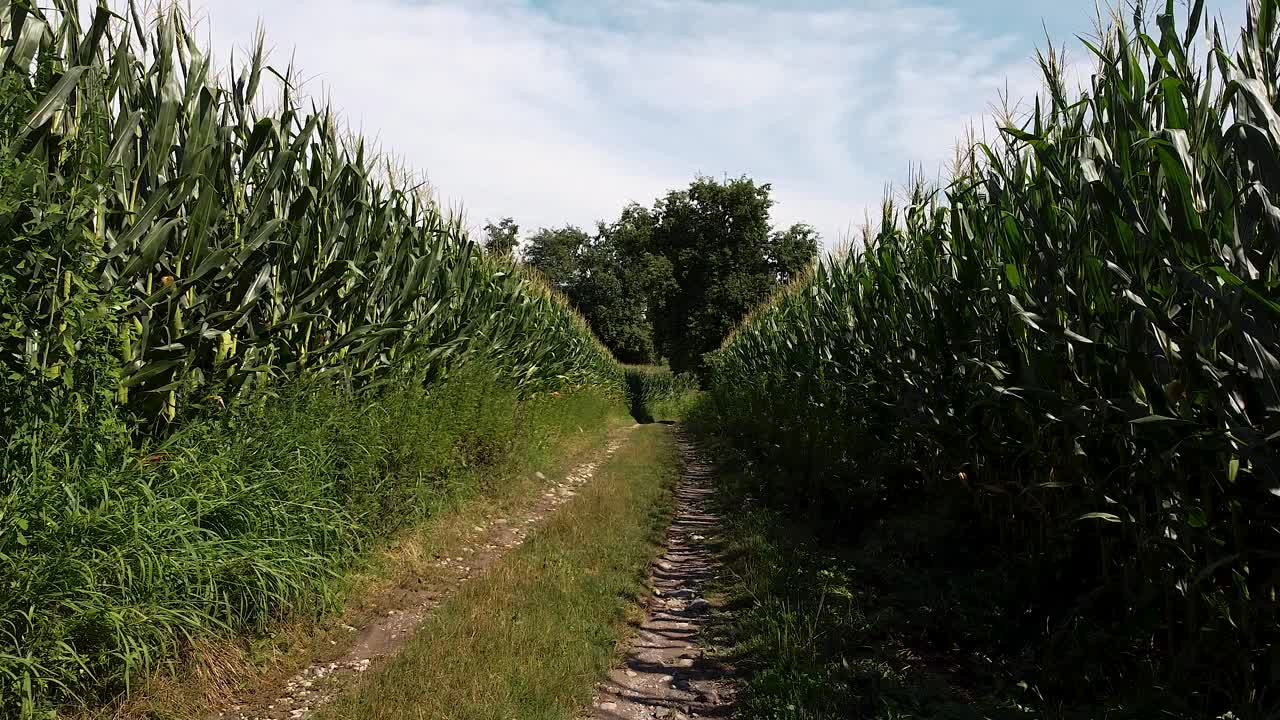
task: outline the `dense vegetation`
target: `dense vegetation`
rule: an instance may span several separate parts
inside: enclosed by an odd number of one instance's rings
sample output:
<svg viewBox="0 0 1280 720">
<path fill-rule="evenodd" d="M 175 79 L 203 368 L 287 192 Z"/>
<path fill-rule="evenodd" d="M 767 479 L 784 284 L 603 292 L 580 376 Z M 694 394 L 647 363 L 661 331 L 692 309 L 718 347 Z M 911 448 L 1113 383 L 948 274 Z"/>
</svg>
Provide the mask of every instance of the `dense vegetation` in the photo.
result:
<svg viewBox="0 0 1280 720">
<path fill-rule="evenodd" d="M 574 226 L 536 231 L 528 240 L 522 254 L 525 262 L 540 271 L 584 316 L 598 336 L 622 362 L 649 363 L 664 358 L 675 372 L 703 372 L 702 355 L 717 348 L 725 336 L 750 310 L 811 265 L 817 253 L 818 234 L 803 223 L 777 231 L 770 222 L 771 187 L 744 177 L 723 182 L 701 176 L 683 190 L 673 190 L 655 202 L 652 210 L 632 203 L 613 224 L 600 223 L 594 235 Z M 518 226 L 509 218 L 487 226 L 487 248 L 497 254 L 510 254 L 518 238 Z"/>
<path fill-rule="evenodd" d="M 204 632 L 256 626 L 282 614 L 324 604 L 324 584 L 372 538 L 427 513 L 437 500 L 503 467 L 524 445 L 545 443 L 567 428 L 595 425 L 621 400 L 621 371 L 580 318 L 539 281 L 508 261 L 482 254 L 420 186 L 340 130 L 333 112 L 301 99 L 293 73 L 267 67 L 260 42 L 224 83 L 215 79 L 209 59 L 176 11 L 146 18 L 132 5 L 128 18 L 68 1 L 0 0 L 0 439 L 0 714 L 30 717 L 117 691 Z"/>
<path fill-rule="evenodd" d="M 995 141 L 970 148 L 949 185 L 939 191 L 916 186 L 854 253 L 828 261 L 751 316 L 710 360 L 714 420 L 761 469 L 766 499 L 809 511 L 829 542 L 903 536 L 900 524 L 914 512 L 915 545 L 898 547 L 894 580 L 864 576 L 870 591 L 920 589 L 946 569 L 945 580 L 914 606 L 919 637 L 895 636 L 938 664 L 957 653 L 1032 690 L 1019 700 L 1035 715 L 1061 714 L 1065 703 L 1096 702 L 1096 716 L 1127 708 L 1135 715 L 1270 717 L 1279 712 L 1280 472 L 1275 445 L 1280 438 L 1280 163 L 1280 2 L 1253 2 L 1234 51 L 1216 26 L 1205 43 L 1201 1 L 1181 23 L 1170 0 L 1150 25 L 1141 11 L 1114 24 L 1088 46 L 1098 65 L 1082 94 L 1067 89 L 1054 53 L 1040 56 L 1047 83 L 1038 103 Z M 817 646 L 826 694 L 852 702 L 873 688 L 857 673 L 865 639 L 833 628 Z M 816 707 L 806 716 L 798 693 L 776 695 L 791 717 L 835 717 Z"/>
<path fill-rule="evenodd" d="M 659 419 L 667 420 L 684 417 L 697 402 L 699 389 L 697 379 L 691 373 L 673 374 L 668 368 L 655 366 L 624 366 L 624 372 L 627 400 L 632 417 L 641 423 L 649 423 Z"/>
<path fill-rule="evenodd" d="M 698 374 L 710 392 L 698 418 L 735 444 L 754 467 L 767 508 L 750 507 L 741 536 L 763 538 L 762 562 L 745 585 L 760 603 L 742 616 L 749 676 L 743 706 L 763 716 L 838 717 L 847 712 L 961 716 L 972 692 L 903 692 L 903 663 L 953 668 L 936 674 L 983 694 L 975 705 L 1016 715 L 1222 716 L 1253 719 L 1280 713 L 1280 0 L 1251 2 L 1247 26 L 1232 49 L 1217 28 L 1201 37 L 1203 2 L 1180 24 L 1169 0 L 1152 25 L 1140 9 L 1088 44 L 1098 66 L 1082 95 L 1065 85 L 1056 55 L 1041 55 L 1047 89 L 1028 114 L 995 141 L 967 148 L 946 188 L 913 187 L 857 249 L 812 267 L 817 235 L 804 224 L 779 232 L 769 223 L 770 187 L 747 179 L 699 179 L 592 232 L 541 229 L 514 261 L 520 230 L 511 218 L 489 225 L 483 254 L 415 181 L 345 134 L 330 109 L 306 104 L 291 72 L 269 68 L 260 42 L 224 83 L 178 13 L 126 17 L 64 1 L 0 0 L 0 715 L 51 717 L 56 708 L 107 700 L 206 634 L 255 628 L 332 604 L 339 578 L 378 539 L 582 426 L 598 426 L 621 401 L 623 386 L 638 420 L 680 414 Z M 774 550 L 779 526 L 802 516 L 813 531 L 810 550 Z M 631 363 L 666 359 L 667 370 L 625 368 L 609 352 Z"/>
</svg>

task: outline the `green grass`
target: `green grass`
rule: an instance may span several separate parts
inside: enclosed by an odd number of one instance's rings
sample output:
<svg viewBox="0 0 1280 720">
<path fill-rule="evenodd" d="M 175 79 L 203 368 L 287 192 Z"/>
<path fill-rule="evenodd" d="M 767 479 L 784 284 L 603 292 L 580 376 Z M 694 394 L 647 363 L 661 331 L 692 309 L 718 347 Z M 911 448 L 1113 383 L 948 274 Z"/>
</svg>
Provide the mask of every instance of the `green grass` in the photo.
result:
<svg viewBox="0 0 1280 720">
<path fill-rule="evenodd" d="M 626 445 L 603 465 L 575 499 L 484 576 L 468 584 L 423 625 L 401 655 L 320 716 L 329 719 L 385 720 L 414 718 L 471 719 L 568 720 L 588 704 L 597 681 L 617 658 L 617 643 L 627 632 L 627 621 L 644 595 L 643 577 L 669 519 L 670 493 L 681 464 L 669 430 L 655 423 L 631 430 Z"/>
<path fill-rule="evenodd" d="M 692 373 L 674 374 L 666 366 L 623 365 L 627 400 L 633 417 L 639 422 L 646 423 L 663 420 L 672 420 L 682 417 L 697 401 L 699 390 L 697 381 Z"/>
<path fill-rule="evenodd" d="M 36 466 L 0 502 L 0 516 L 18 519 L 19 535 L 0 538 L 0 577 L 7 579 L 7 591 L 0 594 L 0 683 L 0 712 L 26 717 L 57 706 L 79 707 L 108 701 L 180 654 L 195 640 L 216 635 L 260 632 L 287 618 L 330 611 L 341 603 L 346 576 L 380 539 L 423 520 L 531 462 L 551 460 L 570 435 L 588 433 L 600 438 L 621 409 L 620 394 L 587 389 L 520 400 L 514 386 L 495 381 L 489 370 L 477 366 L 427 390 L 408 384 L 357 398 L 331 384 L 292 388 L 273 400 L 228 410 L 224 416 L 192 425 L 165 442 L 139 451 L 124 450 L 118 466 Z"/>
<path fill-rule="evenodd" d="M 760 479 L 742 469 L 723 472 L 720 493 L 727 538 L 728 574 L 719 589 L 731 611 L 717 630 L 729 647 L 728 658 L 738 668 L 741 685 L 738 709 L 743 720 L 842 720 L 846 718 L 945 720 L 995 720 L 1139 718 L 1156 716 L 1158 708 L 1132 695 L 1119 701 L 1102 686 L 1083 688 L 1074 703 L 1046 702 L 1034 683 L 1045 676 L 1025 647 L 1010 644 L 1009 627 L 992 595 L 1008 589 L 981 547 L 966 537 L 969 527 L 935 508 L 907 507 L 885 515 L 851 540 L 834 540 L 800 514 L 784 512 L 759 501 Z"/>
</svg>

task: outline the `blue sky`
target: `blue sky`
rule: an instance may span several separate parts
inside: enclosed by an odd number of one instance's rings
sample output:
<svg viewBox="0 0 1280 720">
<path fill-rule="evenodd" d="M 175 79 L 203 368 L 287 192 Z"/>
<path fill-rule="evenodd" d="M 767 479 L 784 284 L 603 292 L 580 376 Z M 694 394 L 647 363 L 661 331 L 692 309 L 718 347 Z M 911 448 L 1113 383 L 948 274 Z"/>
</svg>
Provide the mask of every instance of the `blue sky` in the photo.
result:
<svg viewBox="0 0 1280 720">
<path fill-rule="evenodd" d="M 279 64 L 293 57 L 313 94 L 328 97 L 358 129 L 428 179 L 443 202 L 466 211 L 470 226 L 511 214 L 525 231 L 567 223 L 590 226 L 598 219 L 612 219 L 629 200 L 649 204 L 666 190 L 684 186 L 696 174 L 750 176 L 774 185 L 776 223 L 810 222 L 832 248 L 879 203 L 887 183 L 902 183 L 913 165 L 937 176 L 967 126 L 990 127 L 989 112 L 1004 92 L 1015 100 L 1031 98 L 1040 86 L 1032 58 L 1047 28 L 1056 42 L 1067 41 L 1074 72 L 1087 77 L 1087 58 L 1072 35 L 1091 31 L 1094 4 L 1080 0 L 867 0 L 856 2 L 733 0 L 630 0 L 619 2 L 552 0 L 430 1 L 366 0 L 194 0 L 220 60 L 249 44 L 260 20 Z M 1245 0 L 1208 0 L 1208 8 L 1238 22 Z"/>
</svg>

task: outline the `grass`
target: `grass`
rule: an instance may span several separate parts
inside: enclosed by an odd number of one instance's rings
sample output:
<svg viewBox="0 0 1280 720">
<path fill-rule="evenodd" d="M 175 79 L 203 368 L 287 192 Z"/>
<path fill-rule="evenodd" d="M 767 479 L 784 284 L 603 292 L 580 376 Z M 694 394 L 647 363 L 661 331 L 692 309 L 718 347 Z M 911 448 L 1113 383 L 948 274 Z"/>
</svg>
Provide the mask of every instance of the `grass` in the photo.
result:
<svg viewBox="0 0 1280 720">
<path fill-rule="evenodd" d="M 482 577 L 468 584 L 423 625 L 403 653 L 320 716 L 326 719 L 392 720 L 406 718 L 551 720 L 572 718 L 588 704 L 596 683 L 619 656 L 619 641 L 627 634 L 628 620 L 639 620 L 644 575 L 669 519 L 670 493 L 681 463 L 669 431 L 656 423 L 631 430 L 627 444 L 597 471 L 596 477 L 527 541 Z"/>
<path fill-rule="evenodd" d="M 618 413 L 606 423 L 578 424 L 583 419 L 568 413 L 547 432 L 522 447 L 480 482 L 461 484 L 435 511 L 412 527 L 378 540 L 375 548 L 348 571 L 341 581 L 342 612 L 297 618 L 274 625 L 267 634 L 207 638 L 195 645 L 182 665 L 155 673 L 122 703 L 72 716 L 84 720 L 174 720 L 202 717 L 209 707 L 220 706 L 237 687 L 260 687 L 277 683 L 309 664 L 331 661 L 335 647 L 342 647 L 349 638 L 347 627 L 362 625 L 368 613 L 376 613 L 378 593 L 427 578 L 437 572 L 433 557 L 462 555 L 471 528 L 509 515 L 546 483 L 536 475 L 562 476 L 600 450 L 607 434 L 632 421 Z"/>
<path fill-rule="evenodd" d="M 934 720 L 1028 720 L 1032 718 L 1075 718 L 1126 717 L 1102 706 L 1063 707 L 1046 704 L 1019 672 L 1020 655 L 1007 651 L 1001 618 L 983 593 L 993 587 L 990 569 L 966 554 L 973 549 L 951 519 L 917 508 L 892 514 L 851 542 L 833 542 L 800 515 L 788 514 L 758 501 L 759 480 L 742 470 L 723 474 L 720 497 L 726 524 L 728 572 L 721 588 L 730 612 L 719 632 L 724 635 L 730 659 L 739 669 L 741 685 L 738 709 L 743 720 L 840 720 L 846 718 L 914 718 Z"/>
<path fill-rule="evenodd" d="M 485 490 L 526 462 L 552 458 L 571 434 L 600 434 L 621 409 L 619 394 L 588 389 L 519 400 L 517 392 L 478 366 L 428 390 L 406 384 L 357 401 L 334 386 L 294 388 L 272 402 L 229 410 L 226 415 L 188 428 L 162 445 L 127 453 L 119 466 L 34 467 L 19 491 L 0 496 L 0 513 L 23 520 L 21 536 L 0 550 L 0 573 L 15 591 L 0 595 L 0 681 L 7 675 L 16 691 L 0 694 L 2 712 L 29 718 L 54 707 L 83 708 L 113 701 L 142 679 L 212 638 L 256 635 L 290 619 L 317 617 L 340 606 L 348 589 L 347 576 L 385 538 Z"/>
<path fill-rule="evenodd" d="M 659 420 L 683 417 L 696 401 L 698 394 L 697 379 L 690 373 L 674 374 L 666 366 L 623 365 L 627 401 L 632 415 L 639 423 L 647 423 Z"/>
</svg>

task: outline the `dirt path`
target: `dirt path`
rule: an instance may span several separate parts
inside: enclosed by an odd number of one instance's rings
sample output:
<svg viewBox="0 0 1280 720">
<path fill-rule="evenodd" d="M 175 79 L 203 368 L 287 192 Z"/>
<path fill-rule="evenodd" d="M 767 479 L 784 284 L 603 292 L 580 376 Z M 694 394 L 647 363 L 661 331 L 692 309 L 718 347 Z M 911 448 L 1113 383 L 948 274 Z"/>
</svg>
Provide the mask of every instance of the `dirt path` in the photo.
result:
<svg viewBox="0 0 1280 720">
<path fill-rule="evenodd" d="M 335 645 L 325 656 L 326 661 L 314 663 L 284 681 L 253 688 L 238 695 L 227 709 L 207 715 L 208 720 L 300 720 L 339 695 L 347 685 L 388 658 L 395 657 L 435 608 L 454 595 L 467 580 L 484 573 L 506 554 L 523 543 L 534 528 L 578 493 L 577 489 L 593 478 L 595 471 L 627 441 L 624 431 L 614 434 L 603 451 L 559 480 L 546 483 L 539 495 L 532 497 L 506 516 L 470 529 L 457 556 L 436 558 L 430 577 L 412 577 L 375 597 L 362 599 L 362 605 L 377 610 L 355 627 L 347 625 L 348 639 Z"/>
<path fill-rule="evenodd" d="M 731 717 L 733 694 L 728 669 L 709 656 L 705 629 L 713 608 L 704 595 L 704 587 L 721 569 L 714 540 L 719 524 L 711 503 L 715 467 L 686 434 L 677 430 L 677 440 L 685 461 L 684 473 L 676 491 L 677 504 L 673 522 L 667 534 L 665 553 L 652 565 L 650 577 L 653 590 L 645 618 L 622 665 L 611 672 L 608 681 L 601 685 L 588 718 L 595 720 L 676 720 L 695 717 Z"/>
</svg>

